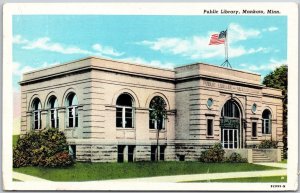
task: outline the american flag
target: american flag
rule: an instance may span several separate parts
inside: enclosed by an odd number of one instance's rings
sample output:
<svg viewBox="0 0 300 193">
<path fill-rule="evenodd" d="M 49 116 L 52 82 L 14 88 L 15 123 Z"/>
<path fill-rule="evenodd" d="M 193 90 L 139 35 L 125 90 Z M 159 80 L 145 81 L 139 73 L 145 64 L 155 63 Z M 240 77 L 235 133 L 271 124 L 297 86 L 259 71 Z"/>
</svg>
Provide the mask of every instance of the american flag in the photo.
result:
<svg viewBox="0 0 300 193">
<path fill-rule="evenodd" d="M 227 34 L 227 30 L 223 31 L 222 31 L 218 34 L 212 34 L 211 37 L 209 44 L 210 45 L 214 45 L 225 44 L 225 42 Z"/>
</svg>

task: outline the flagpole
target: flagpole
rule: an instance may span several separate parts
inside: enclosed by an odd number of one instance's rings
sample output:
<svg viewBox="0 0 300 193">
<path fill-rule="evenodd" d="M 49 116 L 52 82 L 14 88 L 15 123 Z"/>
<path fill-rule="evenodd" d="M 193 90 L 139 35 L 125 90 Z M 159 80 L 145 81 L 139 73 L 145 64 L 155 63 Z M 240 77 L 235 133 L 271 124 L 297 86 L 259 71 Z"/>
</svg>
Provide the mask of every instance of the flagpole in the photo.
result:
<svg viewBox="0 0 300 193">
<path fill-rule="evenodd" d="M 226 66 L 232 68 L 230 63 L 228 59 L 228 27 L 226 30 L 225 42 L 224 46 L 225 50 L 225 60 L 221 66 L 225 66 L 224 67 Z"/>
<path fill-rule="evenodd" d="M 226 30 L 226 61 L 228 61 L 228 27 Z"/>
</svg>

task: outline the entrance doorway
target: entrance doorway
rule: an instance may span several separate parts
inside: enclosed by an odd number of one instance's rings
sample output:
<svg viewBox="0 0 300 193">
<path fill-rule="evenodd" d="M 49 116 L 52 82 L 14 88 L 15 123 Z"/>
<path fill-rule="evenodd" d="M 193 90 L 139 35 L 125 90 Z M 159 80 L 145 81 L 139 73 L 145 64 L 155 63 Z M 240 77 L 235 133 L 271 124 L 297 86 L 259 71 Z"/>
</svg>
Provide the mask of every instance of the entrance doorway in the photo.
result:
<svg viewBox="0 0 300 193">
<path fill-rule="evenodd" d="M 237 104 L 232 100 L 228 100 L 225 104 L 222 109 L 221 114 L 220 124 L 221 130 L 221 141 L 223 148 L 229 149 L 233 149 L 240 148 L 241 144 L 242 135 L 241 130 L 241 113 L 239 108 Z"/>
<path fill-rule="evenodd" d="M 223 136 L 222 142 L 223 148 L 232 149 L 238 148 L 238 143 L 239 133 L 237 129 L 222 129 L 223 133 L 222 138 Z"/>
</svg>

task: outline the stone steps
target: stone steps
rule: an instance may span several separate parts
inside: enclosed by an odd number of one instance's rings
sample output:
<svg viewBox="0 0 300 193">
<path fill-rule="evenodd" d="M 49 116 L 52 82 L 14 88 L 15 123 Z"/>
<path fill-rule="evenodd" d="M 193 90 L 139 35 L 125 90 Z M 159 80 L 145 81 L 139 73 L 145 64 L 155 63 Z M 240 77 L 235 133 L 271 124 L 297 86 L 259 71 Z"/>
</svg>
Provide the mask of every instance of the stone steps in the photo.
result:
<svg viewBox="0 0 300 193">
<path fill-rule="evenodd" d="M 252 158 L 254 163 L 263 162 L 272 162 L 272 161 L 266 154 L 261 151 L 257 150 L 253 150 L 252 154 Z"/>
</svg>

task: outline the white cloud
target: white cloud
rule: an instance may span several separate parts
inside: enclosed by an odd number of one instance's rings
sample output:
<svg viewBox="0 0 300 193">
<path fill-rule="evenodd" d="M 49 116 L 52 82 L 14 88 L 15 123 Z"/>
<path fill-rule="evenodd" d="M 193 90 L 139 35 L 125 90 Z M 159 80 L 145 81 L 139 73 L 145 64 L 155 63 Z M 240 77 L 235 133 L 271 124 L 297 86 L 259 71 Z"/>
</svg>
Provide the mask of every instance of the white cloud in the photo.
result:
<svg viewBox="0 0 300 193">
<path fill-rule="evenodd" d="M 240 64 L 240 68 L 241 66 L 242 68 L 243 69 L 254 72 L 258 72 L 266 70 L 271 71 L 272 71 L 276 68 L 287 64 L 287 61 L 285 60 L 280 60 L 270 59 L 268 63 L 266 64 L 257 65 L 249 64 L 244 64 L 246 63 Z"/>
<path fill-rule="evenodd" d="M 51 42 L 50 38 L 48 37 L 41 37 L 43 38 L 38 38 L 37 40 L 29 42 L 21 48 L 26 49 L 39 49 L 44 50 L 61 53 L 64 54 L 91 54 L 91 52 L 79 48 L 75 46 L 65 46 L 59 43 Z"/>
<path fill-rule="evenodd" d="M 45 62 L 40 66 L 43 68 L 49 67 L 52 66 L 60 64 L 58 63 L 60 62 L 47 63 L 49 62 Z"/>
<path fill-rule="evenodd" d="M 164 63 L 160 61 L 156 60 L 154 60 L 148 61 L 142 58 L 138 57 L 127 57 L 129 58 L 124 58 L 119 60 L 121 61 L 137 64 L 141 64 L 150 66 L 155 67 L 165 68 L 169 69 L 173 69 L 175 66 L 175 64 L 171 63 Z"/>
<path fill-rule="evenodd" d="M 271 32 L 276 31 L 279 29 L 277 27 L 271 26 L 272 27 L 265 28 L 261 31 L 267 32 L 265 31 Z"/>
<path fill-rule="evenodd" d="M 22 75 L 27 72 L 34 70 L 36 69 L 32 67 L 27 65 L 22 65 L 21 63 L 17 62 L 14 61 L 13 64 L 13 75 L 20 76 L 22 80 Z"/>
<path fill-rule="evenodd" d="M 25 40 L 21 35 L 16 35 L 14 36 L 13 37 L 13 43 L 16 44 L 25 44 L 29 42 L 26 38 Z"/>
<path fill-rule="evenodd" d="M 23 74 L 37 69 L 44 68 L 59 64 L 58 62 L 51 63 L 45 62 L 42 63 L 36 67 L 37 68 L 31 66 L 22 64 L 19 62 L 14 61 L 13 64 L 13 75 L 21 77 L 20 78 L 21 81 L 22 79 Z"/>
<path fill-rule="evenodd" d="M 230 43 L 232 43 L 243 40 L 246 40 L 250 38 L 258 38 L 261 33 L 260 31 L 256 29 L 252 29 L 250 28 L 246 29 L 239 25 L 235 23 L 231 23 L 229 26 L 228 33 L 228 38 Z"/>
<path fill-rule="evenodd" d="M 103 55 L 118 56 L 120 56 L 124 54 L 125 53 L 118 52 L 111 47 L 109 46 L 103 46 L 100 44 L 95 44 L 91 47 L 96 51 L 97 51 L 98 54 Z"/>
<path fill-rule="evenodd" d="M 217 57 L 224 57 L 224 45 L 208 45 L 210 37 L 214 32 L 210 32 L 205 36 L 196 36 L 183 38 L 173 37 L 168 38 L 168 37 L 159 38 L 153 41 L 146 40 L 136 43 L 139 45 L 143 45 L 147 46 L 151 49 L 166 54 L 178 55 L 193 59 L 203 59 Z M 233 58 L 248 54 L 252 54 L 260 52 L 266 53 L 270 51 L 270 48 L 258 47 L 260 48 L 246 48 L 243 46 L 237 46 L 236 42 L 250 38 L 254 38 L 259 36 L 260 32 L 258 30 L 250 29 L 245 29 L 240 26 L 236 24 L 230 24 L 229 31 L 230 29 L 229 42 L 229 57 Z"/>
<path fill-rule="evenodd" d="M 76 46 L 70 45 L 65 45 L 60 43 L 54 42 L 53 43 L 49 37 L 42 37 L 32 41 L 30 41 L 24 38 L 20 35 L 16 35 L 13 39 L 13 43 L 18 44 L 22 44 L 22 48 L 27 50 L 38 49 L 43 50 L 60 53 L 63 54 L 78 54 L 89 55 L 110 56 L 120 56 L 124 54 L 115 50 L 115 49 L 109 46 L 104 46 L 98 43 L 93 45 L 92 47 L 93 51 L 82 49 Z"/>
</svg>

